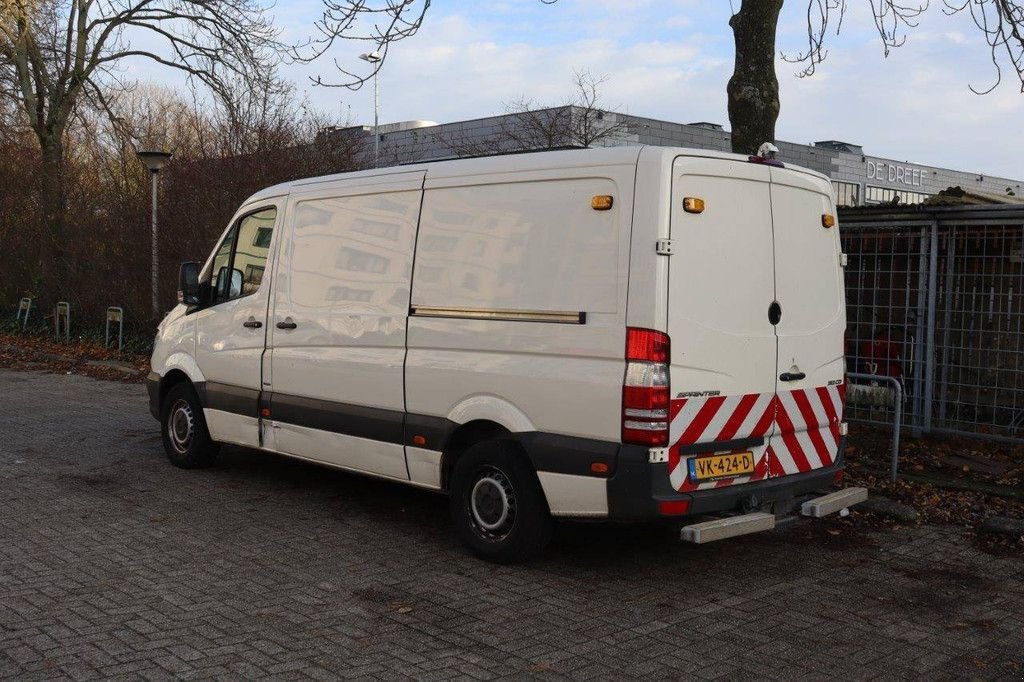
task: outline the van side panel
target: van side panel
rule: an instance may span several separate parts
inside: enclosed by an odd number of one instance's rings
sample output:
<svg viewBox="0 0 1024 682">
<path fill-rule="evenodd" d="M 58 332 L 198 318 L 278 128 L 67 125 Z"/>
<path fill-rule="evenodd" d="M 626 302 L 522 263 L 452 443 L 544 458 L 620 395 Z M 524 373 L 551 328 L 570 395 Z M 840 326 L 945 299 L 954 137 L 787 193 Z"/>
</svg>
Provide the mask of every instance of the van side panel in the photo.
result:
<svg viewBox="0 0 1024 682">
<path fill-rule="evenodd" d="M 279 258 L 268 344 L 271 356 L 271 393 L 269 397 L 273 442 L 267 445 L 284 453 L 310 457 L 326 463 L 408 480 L 403 447 L 404 410 L 403 367 L 413 250 L 421 196 L 423 172 L 416 172 L 369 182 L 333 183 L 291 195 L 289 229 Z M 296 326 L 291 329 L 276 326 L 288 319 Z"/>
<path fill-rule="evenodd" d="M 616 443 L 620 438 L 620 411 L 624 361 L 626 287 L 635 164 L 454 177 L 427 178 L 414 273 L 406 377 L 408 412 L 457 421 L 462 414 L 487 414 L 487 403 L 494 403 L 492 415 L 515 414 L 516 418 L 498 422 L 510 431 L 528 430 Z M 594 195 L 612 195 L 611 210 L 595 210 L 591 204 Z M 508 319 L 485 319 L 492 313 Z"/>
</svg>

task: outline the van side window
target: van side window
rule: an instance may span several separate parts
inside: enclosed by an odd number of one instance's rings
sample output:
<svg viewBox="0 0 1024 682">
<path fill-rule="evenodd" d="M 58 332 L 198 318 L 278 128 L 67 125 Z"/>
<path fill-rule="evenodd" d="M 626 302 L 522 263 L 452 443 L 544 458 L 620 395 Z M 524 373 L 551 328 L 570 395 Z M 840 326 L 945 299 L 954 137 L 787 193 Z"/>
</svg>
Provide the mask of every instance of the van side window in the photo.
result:
<svg viewBox="0 0 1024 682">
<path fill-rule="evenodd" d="M 255 293 L 260 287 L 268 256 L 277 211 L 273 206 L 242 217 L 225 236 L 214 257 L 212 272 L 212 305 Z"/>
</svg>

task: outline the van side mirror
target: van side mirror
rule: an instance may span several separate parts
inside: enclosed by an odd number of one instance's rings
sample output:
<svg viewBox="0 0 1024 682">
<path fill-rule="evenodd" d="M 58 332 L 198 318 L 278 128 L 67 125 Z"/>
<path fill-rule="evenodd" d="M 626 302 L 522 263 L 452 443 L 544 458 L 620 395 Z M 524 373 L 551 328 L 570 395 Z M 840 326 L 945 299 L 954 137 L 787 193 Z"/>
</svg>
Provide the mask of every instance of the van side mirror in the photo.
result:
<svg viewBox="0 0 1024 682">
<path fill-rule="evenodd" d="M 178 302 L 188 306 L 199 305 L 200 301 L 201 288 L 199 281 L 199 263 L 195 262 L 186 262 L 181 264 L 179 271 Z"/>
</svg>

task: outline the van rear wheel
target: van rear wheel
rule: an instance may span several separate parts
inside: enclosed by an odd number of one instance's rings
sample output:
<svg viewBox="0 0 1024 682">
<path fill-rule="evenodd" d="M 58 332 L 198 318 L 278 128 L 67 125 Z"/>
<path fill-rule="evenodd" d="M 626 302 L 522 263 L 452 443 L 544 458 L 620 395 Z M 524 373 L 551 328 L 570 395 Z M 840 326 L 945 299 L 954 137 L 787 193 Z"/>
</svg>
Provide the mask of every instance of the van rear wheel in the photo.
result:
<svg viewBox="0 0 1024 682">
<path fill-rule="evenodd" d="M 169 390 L 162 403 L 162 438 L 166 454 L 171 463 L 178 467 L 187 469 L 204 468 L 213 464 L 219 452 L 219 446 L 210 437 L 198 397 L 190 384 L 183 382 L 175 385 Z"/>
<path fill-rule="evenodd" d="M 473 446 L 457 460 L 452 477 L 450 507 L 454 525 L 460 538 L 469 549 L 482 558 L 499 563 L 514 563 L 534 556 L 544 549 L 552 536 L 553 524 L 540 484 L 525 455 L 513 442 L 497 440 L 483 442 Z"/>
</svg>

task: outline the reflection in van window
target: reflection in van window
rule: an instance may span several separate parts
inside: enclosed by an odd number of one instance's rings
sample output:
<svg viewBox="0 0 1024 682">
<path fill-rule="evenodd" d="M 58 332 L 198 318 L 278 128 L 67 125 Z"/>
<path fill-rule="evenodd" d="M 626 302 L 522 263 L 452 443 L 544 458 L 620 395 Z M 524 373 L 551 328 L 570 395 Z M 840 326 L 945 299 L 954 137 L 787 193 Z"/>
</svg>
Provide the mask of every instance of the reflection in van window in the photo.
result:
<svg viewBox="0 0 1024 682">
<path fill-rule="evenodd" d="M 357 229 L 358 231 L 368 235 L 379 237 L 393 241 L 398 238 L 400 230 L 399 225 L 392 223 L 388 223 L 365 220 L 361 220 Z"/>
<path fill-rule="evenodd" d="M 328 291 L 328 300 L 333 301 L 347 301 L 368 302 L 372 300 L 372 290 L 368 289 L 356 289 L 345 286 L 332 286 Z"/>
<path fill-rule="evenodd" d="M 272 232 L 272 228 L 259 228 L 257 231 L 253 241 L 253 246 L 261 248 L 269 248 L 271 240 Z"/>
<path fill-rule="evenodd" d="M 242 279 L 240 289 L 237 293 L 233 292 L 231 297 L 244 296 L 256 292 L 262 281 L 264 269 L 268 257 L 274 223 L 276 219 L 276 209 L 270 208 L 249 215 L 243 218 L 238 227 L 239 232 L 238 245 L 234 254 L 232 267 L 235 272 L 240 272 Z"/>
<path fill-rule="evenodd" d="M 412 263 L 412 252 L 420 200 L 420 191 L 404 191 L 391 193 L 309 199 L 297 202 L 291 243 L 286 249 L 282 262 L 289 272 L 288 280 L 282 280 L 283 292 L 293 306 L 312 308 L 334 308 L 347 313 L 388 316 L 404 315 L 408 309 L 408 294 Z"/>
<path fill-rule="evenodd" d="M 337 265 L 339 269 L 365 272 L 378 273 L 382 273 L 386 271 L 388 264 L 388 259 L 380 256 L 351 248 L 346 246 L 338 250 Z"/>
</svg>

